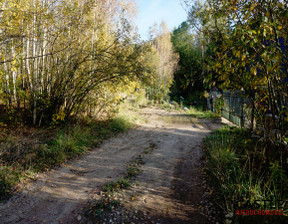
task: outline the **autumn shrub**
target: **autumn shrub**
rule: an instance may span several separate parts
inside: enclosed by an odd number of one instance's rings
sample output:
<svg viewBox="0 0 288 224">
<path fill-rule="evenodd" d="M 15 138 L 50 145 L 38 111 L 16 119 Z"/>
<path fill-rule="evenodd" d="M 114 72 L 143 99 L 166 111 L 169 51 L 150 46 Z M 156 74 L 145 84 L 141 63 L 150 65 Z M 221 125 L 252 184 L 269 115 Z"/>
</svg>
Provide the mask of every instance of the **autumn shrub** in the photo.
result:
<svg viewBox="0 0 288 224">
<path fill-rule="evenodd" d="M 146 96 L 146 91 L 143 89 L 139 90 L 139 91 L 135 93 L 135 104 L 133 104 L 137 107 L 144 107 L 148 105 L 148 101 L 149 101 Z"/>
<path fill-rule="evenodd" d="M 287 172 L 281 165 L 281 159 L 272 161 L 268 165 L 263 158 L 263 149 L 259 140 L 251 137 L 250 131 L 233 127 L 225 127 L 215 131 L 208 137 L 204 141 L 206 149 L 206 170 L 211 184 L 214 188 L 219 206 L 225 214 L 228 222 L 237 223 L 263 223 L 270 217 L 244 217 L 236 216 L 236 209 L 269 209 L 269 205 L 278 205 L 279 201 L 285 202 L 288 198 L 288 192 L 286 187 L 288 183 Z M 287 221 L 286 216 L 273 219 L 270 223 L 276 223 L 282 219 Z"/>
</svg>

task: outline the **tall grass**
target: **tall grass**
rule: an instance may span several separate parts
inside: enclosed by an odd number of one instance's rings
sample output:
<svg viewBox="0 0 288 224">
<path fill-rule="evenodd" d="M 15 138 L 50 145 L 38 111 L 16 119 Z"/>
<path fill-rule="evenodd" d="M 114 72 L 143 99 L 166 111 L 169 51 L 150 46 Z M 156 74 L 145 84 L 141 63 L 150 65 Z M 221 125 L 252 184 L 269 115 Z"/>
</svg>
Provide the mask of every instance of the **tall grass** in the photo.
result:
<svg viewBox="0 0 288 224">
<path fill-rule="evenodd" d="M 269 209 L 270 204 L 277 205 L 280 200 L 287 200 L 288 196 L 287 187 L 288 179 L 283 169 L 278 161 L 273 161 L 269 164 L 264 163 L 262 157 L 264 153 L 258 139 L 250 138 L 251 134 L 248 130 L 228 127 L 222 129 L 215 131 L 208 137 L 204 141 L 206 148 L 206 171 L 209 177 L 211 185 L 215 188 L 216 195 L 218 199 L 218 204 L 226 215 L 228 222 L 239 223 L 262 223 L 269 220 L 269 223 L 278 223 L 284 221 L 288 221 L 287 217 L 276 217 L 271 220 L 271 217 L 250 217 L 236 216 L 235 211 L 238 209 L 246 209 L 251 208 L 255 209 L 256 204 L 258 209 Z M 286 189 L 282 188 L 286 185 Z"/>
</svg>

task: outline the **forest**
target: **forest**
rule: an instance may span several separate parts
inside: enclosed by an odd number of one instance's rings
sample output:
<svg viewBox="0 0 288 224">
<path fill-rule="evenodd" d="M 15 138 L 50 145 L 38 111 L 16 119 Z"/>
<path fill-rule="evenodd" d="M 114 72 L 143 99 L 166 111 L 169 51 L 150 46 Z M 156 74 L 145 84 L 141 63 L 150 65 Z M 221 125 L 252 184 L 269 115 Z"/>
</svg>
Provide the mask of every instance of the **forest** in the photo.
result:
<svg viewBox="0 0 288 224">
<path fill-rule="evenodd" d="M 0 201 L 6 201 L 15 190 L 15 186 L 25 177 L 32 178 L 35 173 L 50 169 L 84 153 L 110 136 L 125 130 L 132 125 L 116 117 L 128 98 L 144 102 L 140 106 L 157 105 L 164 108 L 176 107 L 207 115 L 207 100 L 213 88 L 232 92 L 241 91 L 242 96 L 249 101 L 244 108 L 248 115 L 249 127 L 237 128 L 225 127 L 214 132 L 204 140 L 206 160 L 206 171 L 215 190 L 215 196 L 219 202 L 219 208 L 227 222 L 244 223 L 243 218 L 235 215 L 236 208 L 247 206 L 260 201 L 259 208 L 266 209 L 262 202 L 266 200 L 274 204 L 283 201 L 282 205 L 287 211 L 288 159 L 288 8 L 287 2 L 276 0 L 256 0 L 250 1 L 228 0 L 208 0 L 204 1 L 186 0 L 179 1 L 188 13 L 187 20 L 171 31 L 164 22 L 150 27 L 148 40 L 141 40 L 134 21 L 137 13 L 136 1 L 130 0 L 1 0 L 0 6 Z M 219 117 L 224 103 L 223 98 L 219 97 L 215 114 L 208 116 Z"/>
</svg>

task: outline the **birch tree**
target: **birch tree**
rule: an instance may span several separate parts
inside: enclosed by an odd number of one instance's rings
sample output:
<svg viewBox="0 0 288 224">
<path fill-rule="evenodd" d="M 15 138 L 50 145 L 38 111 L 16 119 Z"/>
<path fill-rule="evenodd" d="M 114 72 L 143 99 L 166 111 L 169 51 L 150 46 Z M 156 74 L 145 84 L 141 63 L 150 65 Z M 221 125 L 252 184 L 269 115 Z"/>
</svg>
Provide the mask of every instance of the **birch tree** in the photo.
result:
<svg viewBox="0 0 288 224">
<path fill-rule="evenodd" d="M 93 95 L 93 91 L 101 89 L 100 87 L 116 81 L 120 83 L 123 78 L 134 78 L 143 71 L 140 58 L 143 54 L 141 46 L 134 37 L 135 32 L 130 22 L 134 12 L 133 1 L 86 0 L 81 1 L 73 0 L 52 1 L 48 0 L 11 0 L 0 3 L 1 10 L 0 19 L 0 39 L 1 45 L 0 49 L 1 93 L 1 104 L 10 111 L 13 115 L 10 119 L 17 117 L 21 120 L 35 125 L 48 124 L 52 121 L 63 120 L 71 115 L 75 114 L 86 106 L 82 106 L 87 103 L 87 99 L 97 101 L 98 94 Z"/>
<path fill-rule="evenodd" d="M 154 78 L 152 82 L 152 97 L 158 101 L 163 100 L 167 100 L 169 89 L 172 83 L 173 79 L 173 75 L 178 63 L 178 54 L 174 53 L 173 46 L 171 40 L 171 34 L 167 27 L 166 23 L 162 22 L 159 27 L 155 24 L 150 30 L 151 44 L 153 61 L 151 62 L 154 67 Z"/>
</svg>

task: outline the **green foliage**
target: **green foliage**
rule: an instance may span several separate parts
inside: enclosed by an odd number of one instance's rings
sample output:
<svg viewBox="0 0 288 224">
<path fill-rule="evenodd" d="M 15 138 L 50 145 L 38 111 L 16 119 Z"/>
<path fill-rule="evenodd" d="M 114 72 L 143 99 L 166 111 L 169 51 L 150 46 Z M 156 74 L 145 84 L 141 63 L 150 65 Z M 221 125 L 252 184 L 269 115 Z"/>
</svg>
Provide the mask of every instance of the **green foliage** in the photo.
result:
<svg viewBox="0 0 288 224">
<path fill-rule="evenodd" d="M 205 165 L 211 184 L 213 185 L 215 194 L 218 198 L 218 202 L 220 206 L 226 214 L 233 214 L 233 219 L 234 223 L 246 223 L 249 219 L 249 217 L 240 218 L 235 216 L 236 209 L 249 209 L 249 203 L 253 204 L 256 200 L 260 207 L 255 209 L 266 209 L 263 201 L 267 200 L 272 203 L 277 204 L 280 199 L 284 200 L 288 200 L 288 193 L 284 186 L 287 186 L 288 179 L 278 161 L 274 161 L 268 166 L 262 158 L 261 146 L 256 139 L 251 138 L 249 130 L 227 127 L 225 127 L 213 132 L 210 136 L 205 139 L 206 153 L 207 160 Z M 254 223 L 261 223 L 266 218 L 258 217 L 253 217 Z M 282 217 L 283 221 L 288 218 Z"/>
<path fill-rule="evenodd" d="M 116 191 L 119 191 L 120 190 L 129 188 L 131 185 L 129 181 L 127 180 L 129 179 L 121 178 L 118 181 L 114 182 L 110 182 L 105 185 L 103 189 L 103 191 L 107 193 L 108 194 L 110 194 Z"/>
<path fill-rule="evenodd" d="M 173 46 L 175 50 L 179 55 L 179 61 L 177 70 L 174 73 L 174 77 L 173 84 L 171 88 L 171 97 L 179 102 L 181 96 L 186 100 L 186 104 L 189 105 L 193 104 L 197 105 L 202 103 L 198 101 L 202 98 L 203 100 L 203 93 L 205 89 L 203 85 L 203 61 L 201 45 L 201 38 L 200 34 L 196 34 L 192 32 L 192 28 L 188 22 L 183 22 L 178 28 L 174 30 L 172 36 L 172 40 Z"/>
<path fill-rule="evenodd" d="M 244 90 L 247 98 L 251 99 L 253 110 L 251 119 L 253 124 L 255 115 L 257 124 L 269 132 L 274 129 L 280 130 L 282 136 L 286 134 L 287 128 L 286 124 L 287 116 L 283 111 L 287 111 L 288 74 L 287 65 L 287 40 L 288 30 L 286 25 L 288 21 L 287 13 L 288 9 L 286 4 L 282 1 L 225 1 L 221 0 L 217 1 L 208 0 L 203 4 L 199 3 L 190 9 L 190 21 L 201 30 L 208 41 L 205 57 L 206 82 L 211 86 L 219 86 L 233 90 Z M 269 125 L 265 124 L 266 114 L 271 114 L 272 118 Z"/>
<path fill-rule="evenodd" d="M 221 98 L 217 98 L 214 102 L 215 108 L 216 108 L 216 112 L 218 116 L 221 116 L 221 112 L 224 105 L 224 102 L 223 97 L 219 97 Z"/>
</svg>

